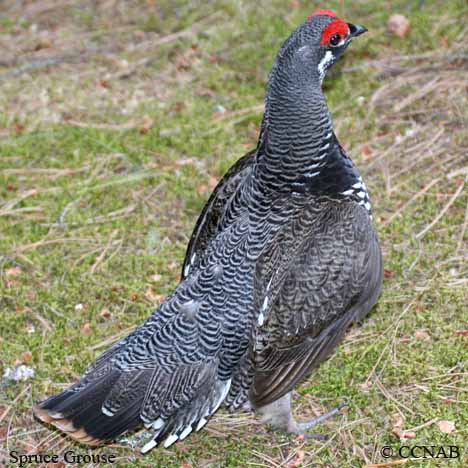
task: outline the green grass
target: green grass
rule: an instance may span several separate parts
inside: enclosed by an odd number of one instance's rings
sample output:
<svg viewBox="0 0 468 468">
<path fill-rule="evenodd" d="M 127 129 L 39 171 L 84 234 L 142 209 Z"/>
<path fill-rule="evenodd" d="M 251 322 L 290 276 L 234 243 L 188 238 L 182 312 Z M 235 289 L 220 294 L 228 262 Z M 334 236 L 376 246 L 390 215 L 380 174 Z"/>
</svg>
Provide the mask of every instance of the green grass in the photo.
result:
<svg viewBox="0 0 468 468">
<path fill-rule="evenodd" d="M 56 392 L 76 380 L 112 336 L 117 338 L 142 321 L 176 284 L 191 229 L 213 186 L 234 161 L 255 145 L 267 74 L 281 41 L 318 5 L 310 2 L 232 2 L 216 0 L 207 2 L 115 2 L 113 15 L 86 1 L 82 6 L 32 12 L 6 9 L 0 22 L 0 40 L 7 45 L 0 81 L 0 371 L 24 362 L 35 370 L 35 377 L 23 382 L 0 381 L 0 447 L 25 453 L 37 446 L 47 454 L 68 448 L 86 454 L 88 450 L 63 438 L 47 439 L 52 431 L 32 418 L 31 402 Z M 462 18 L 468 11 L 463 1 L 346 2 L 342 17 L 368 26 L 369 33 L 355 41 L 324 83 L 338 136 L 363 173 L 369 186 L 384 253 L 386 274 L 382 297 L 369 319 L 352 329 L 333 357 L 299 387 L 295 405 L 298 418 L 328 410 L 347 397 L 350 411 L 327 422 L 317 430 L 332 436 L 330 442 L 302 441 L 266 430 L 249 415 L 229 416 L 220 411 L 205 430 L 168 449 L 158 449 L 143 457 L 129 445 L 106 447 L 94 453 L 116 453 L 122 466 L 194 467 L 295 466 L 291 460 L 304 457 L 297 466 L 354 468 L 383 461 L 378 450 L 385 445 L 466 445 L 468 415 L 466 317 L 468 299 L 466 153 L 466 56 Z M 405 430 L 436 420 L 455 422 L 455 432 L 443 434 L 436 422 L 416 430 L 414 439 L 399 440 L 392 432 L 399 417 Z M 393 12 L 407 15 L 412 27 L 409 36 L 401 40 L 386 33 L 386 21 Z M 22 64 L 67 52 L 76 59 L 12 76 Z M 466 460 L 411 461 L 406 466 L 463 467 Z M 156 46 L 158 38 L 185 30 L 193 32 Z M 40 49 L 42 30 L 49 30 L 50 46 Z M 327 6 L 340 11 L 341 2 L 331 1 Z M 435 78 L 439 79 L 423 94 L 417 94 Z"/>
</svg>

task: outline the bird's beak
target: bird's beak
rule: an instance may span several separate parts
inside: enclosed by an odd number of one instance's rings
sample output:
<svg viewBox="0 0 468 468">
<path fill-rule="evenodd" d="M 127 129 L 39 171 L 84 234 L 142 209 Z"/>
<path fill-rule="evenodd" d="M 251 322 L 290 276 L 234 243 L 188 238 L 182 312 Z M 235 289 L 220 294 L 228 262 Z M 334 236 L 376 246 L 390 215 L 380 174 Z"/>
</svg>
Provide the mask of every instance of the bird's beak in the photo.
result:
<svg viewBox="0 0 468 468">
<path fill-rule="evenodd" d="M 358 24 L 356 25 L 349 23 L 348 24 L 349 29 L 350 33 L 348 37 L 353 38 L 362 34 L 369 30 L 365 27 L 363 26 Z"/>
</svg>

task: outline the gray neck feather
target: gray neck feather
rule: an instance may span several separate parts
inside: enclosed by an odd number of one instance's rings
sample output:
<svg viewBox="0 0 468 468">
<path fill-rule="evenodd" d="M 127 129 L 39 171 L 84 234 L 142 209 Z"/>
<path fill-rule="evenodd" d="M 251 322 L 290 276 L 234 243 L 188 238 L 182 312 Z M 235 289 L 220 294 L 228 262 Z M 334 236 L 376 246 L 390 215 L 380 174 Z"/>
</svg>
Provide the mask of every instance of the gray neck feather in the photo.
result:
<svg viewBox="0 0 468 468">
<path fill-rule="evenodd" d="M 260 142 L 265 150 L 259 154 L 259 170 L 268 179 L 274 179 L 276 184 L 290 184 L 302 177 L 315 177 L 326 162 L 327 153 L 332 137 L 332 123 L 324 95 L 321 88 L 322 77 L 317 70 L 312 68 L 316 61 L 309 59 L 314 50 L 304 47 L 293 53 L 283 52 L 278 55 L 269 78 L 264 117 Z"/>
</svg>

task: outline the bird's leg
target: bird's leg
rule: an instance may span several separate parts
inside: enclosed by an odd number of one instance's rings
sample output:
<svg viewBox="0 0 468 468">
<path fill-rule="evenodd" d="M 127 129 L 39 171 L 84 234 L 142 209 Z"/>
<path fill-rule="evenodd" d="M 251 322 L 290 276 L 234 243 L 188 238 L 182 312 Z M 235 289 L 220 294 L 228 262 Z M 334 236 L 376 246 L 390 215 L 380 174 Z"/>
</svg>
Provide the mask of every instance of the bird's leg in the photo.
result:
<svg viewBox="0 0 468 468">
<path fill-rule="evenodd" d="M 254 411 L 254 408 L 252 404 L 249 400 L 247 400 L 242 404 L 241 409 L 241 411 L 246 412 L 250 412 Z"/>
<path fill-rule="evenodd" d="M 292 391 L 274 402 L 264 406 L 258 407 L 255 409 L 260 421 L 276 429 L 284 432 L 302 435 L 307 438 L 312 438 L 320 440 L 328 438 L 321 434 L 310 433 L 306 431 L 312 428 L 338 413 L 344 405 L 343 404 L 320 416 L 304 422 L 297 422 L 294 418 L 291 411 L 291 407 Z"/>
</svg>

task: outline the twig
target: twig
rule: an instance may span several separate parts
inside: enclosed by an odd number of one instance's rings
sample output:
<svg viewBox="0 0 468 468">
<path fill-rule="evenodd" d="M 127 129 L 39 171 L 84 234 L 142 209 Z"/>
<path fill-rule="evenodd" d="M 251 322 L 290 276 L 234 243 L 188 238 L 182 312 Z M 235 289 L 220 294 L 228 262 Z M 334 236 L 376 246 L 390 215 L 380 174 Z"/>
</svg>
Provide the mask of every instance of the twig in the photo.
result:
<svg viewBox="0 0 468 468">
<path fill-rule="evenodd" d="M 393 111 L 397 113 L 410 105 L 414 102 L 422 98 L 427 94 L 433 91 L 438 86 L 436 86 L 440 78 L 437 75 L 436 77 L 417 91 L 399 102 L 394 106 Z"/>
<path fill-rule="evenodd" d="M 216 12 L 203 18 L 198 22 L 183 30 L 159 38 L 155 41 L 149 41 L 134 48 L 135 50 L 149 48 L 149 46 L 154 47 L 169 43 L 185 37 L 190 37 L 199 33 L 202 28 L 208 21 L 220 16 L 220 12 Z M 160 57 L 160 55 L 148 56 L 133 63 L 131 67 L 108 78 L 107 80 L 127 78 L 142 68 L 149 65 Z"/>
<path fill-rule="evenodd" d="M 80 202 L 82 197 L 79 197 L 79 198 L 68 203 L 63 209 L 57 221 L 57 225 L 62 226 L 64 225 L 64 221 L 67 214 L 73 206 Z"/>
<path fill-rule="evenodd" d="M 65 319 L 73 323 L 77 323 L 75 321 L 71 319 L 61 312 L 57 310 L 48 304 L 49 303 L 44 303 L 44 306 L 51 312 L 57 316 Z"/>
<path fill-rule="evenodd" d="M 108 242 L 106 246 L 102 252 L 98 257 L 95 262 L 92 266 L 90 270 L 90 273 L 92 276 L 98 267 L 102 262 L 109 250 L 114 243 L 113 238 L 118 234 L 118 230 L 114 230 L 111 234 Z"/>
<path fill-rule="evenodd" d="M 49 323 L 49 321 L 42 316 L 42 315 L 37 312 L 33 311 L 33 315 L 40 323 L 45 331 L 49 332 L 53 330 L 53 326 Z"/>
<path fill-rule="evenodd" d="M 464 188 L 465 182 L 463 181 L 449 201 L 432 222 L 416 235 L 416 239 L 420 239 L 437 224 L 453 204 L 456 200 Z"/>
<path fill-rule="evenodd" d="M 411 459 L 403 459 L 401 460 L 397 460 L 383 463 L 367 465 L 366 465 L 361 468 L 380 468 L 396 466 L 400 466 L 405 464 Z"/>
<path fill-rule="evenodd" d="M 397 410 L 404 419 L 404 415 L 399 408 L 399 406 L 403 407 L 404 409 L 413 415 L 415 414 L 410 408 L 405 405 L 394 398 L 387 390 L 380 381 L 376 375 L 375 376 L 375 381 L 378 387 L 386 398 L 389 399 L 395 403 Z"/>
<path fill-rule="evenodd" d="M 13 216 L 21 215 L 25 213 L 29 213 L 42 212 L 44 208 L 40 207 L 22 207 L 24 208 L 20 208 L 9 210 L 4 210 L 0 211 L 0 217 Z"/>
<path fill-rule="evenodd" d="M 422 189 L 418 192 L 410 199 L 405 203 L 386 220 L 383 224 L 385 226 L 391 223 L 398 216 L 405 210 L 407 209 L 409 205 L 410 205 L 420 197 L 426 193 L 429 189 L 438 183 L 441 179 L 442 178 L 436 178 L 438 179 L 434 179 Z"/>
<path fill-rule="evenodd" d="M 109 337 L 102 341 L 94 345 L 88 347 L 88 349 L 94 351 L 109 345 L 115 342 L 120 338 L 128 334 L 134 330 L 136 326 L 131 326 L 133 327 L 127 327 L 129 328 L 123 330 L 117 334 L 113 336 Z"/>
<path fill-rule="evenodd" d="M 460 168 L 450 172 L 447 176 L 449 179 L 462 175 L 466 175 L 464 176 L 468 177 L 468 166 L 467 166 Z"/>
<path fill-rule="evenodd" d="M 16 252 L 21 253 L 39 247 L 61 243 L 74 242 L 84 242 L 95 243 L 97 239 L 93 238 L 77 238 L 71 237 L 69 238 L 63 238 L 44 240 L 24 245 L 17 247 Z"/>
<path fill-rule="evenodd" d="M 80 56 L 72 55 L 66 55 L 68 56 L 56 57 L 35 60 L 29 63 L 27 63 L 17 68 L 16 69 L 0 75 L 0 82 L 5 81 L 9 79 L 15 78 L 29 72 L 56 65 L 67 62 L 72 62 L 76 60 Z"/>
<path fill-rule="evenodd" d="M 38 189 L 33 189 L 27 191 L 23 193 L 18 197 L 9 201 L 3 205 L 2 210 L 9 210 L 13 209 L 16 205 L 25 199 L 38 193 Z"/>
<path fill-rule="evenodd" d="M 89 164 L 78 168 L 57 169 L 53 168 L 7 168 L 2 170 L 1 172 L 6 175 L 32 176 L 37 175 L 41 177 L 41 178 L 47 176 L 51 178 L 74 175 L 84 172 L 87 172 L 90 168 Z"/>
<path fill-rule="evenodd" d="M 463 245 L 463 242 L 466 230 L 467 230 L 468 222 L 468 202 L 467 204 L 465 214 L 464 222 L 461 230 L 457 247 L 456 252 L 457 253 L 460 251 Z"/>
<path fill-rule="evenodd" d="M 130 205 L 123 208 L 109 213 L 105 216 L 98 216 L 87 220 L 82 222 L 77 221 L 73 222 L 69 222 L 62 225 L 58 222 L 54 223 L 41 223 L 41 226 L 48 227 L 58 227 L 69 226 L 73 227 L 80 226 L 96 224 L 109 222 L 114 220 L 123 218 L 129 215 L 136 209 L 137 205 Z"/>
<path fill-rule="evenodd" d="M 0 416 L 0 423 L 3 421 L 10 411 L 16 404 L 24 395 L 30 388 L 29 384 L 22 389 L 22 390 L 16 397 L 11 404 L 7 406 L 7 407 L 4 411 Z"/>
<path fill-rule="evenodd" d="M 87 128 L 107 130 L 107 129 L 112 130 L 128 130 L 138 128 L 142 128 L 144 125 L 144 123 L 137 121 L 139 120 L 133 119 L 128 121 L 120 124 L 106 124 L 92 123 L 82 122 L 70 119 L 66 121 L 67 124 L 73 126 L 80 128 Z"/>
</svg>

